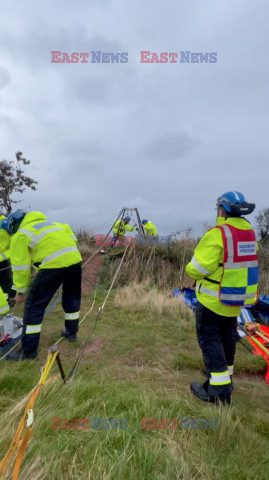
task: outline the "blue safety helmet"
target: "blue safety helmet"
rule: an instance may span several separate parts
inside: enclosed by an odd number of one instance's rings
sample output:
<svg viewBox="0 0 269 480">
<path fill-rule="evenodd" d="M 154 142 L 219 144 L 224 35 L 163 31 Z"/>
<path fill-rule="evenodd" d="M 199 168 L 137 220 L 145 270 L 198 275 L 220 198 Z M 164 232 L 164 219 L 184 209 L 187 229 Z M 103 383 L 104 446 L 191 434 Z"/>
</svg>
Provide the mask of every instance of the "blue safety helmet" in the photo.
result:
<svg viewBox="0 0 269 480">
<path fill-rule="evenodd" d="M 244 202 L 245 202 L 245 198 L 243 194 L 239 192 L 235 191 L 231 191 L 225 193 L 219 197 L 218 196 L 217 202 L 217 206 L 222 206 L 225 210 L 225 211 L 230 213 L 231 211 L 231 206 L 235 204 L 240 204 Z"/>
<path fill-rule="evenodd" d="M 22 221 L 27 212 L 21 209 L 18 210 L 11 214 L 5 219 L 1 222 L 6 222 L 5 224 L 6 228 L 4 228 L 9 234 L 13 234 L 16 233 L 19 228 Z"/>
<path fill-rule="evenodd" d="M 142 224 L 144 224 L 148 223 L 148 220 L 147 219 L 143 219 L 142 222 Z"/>
<path fill-rule="evenodd" d="M 232 216 L 237 216 L 246 215 L 252 213 L 255 208 L 255 204 L 250 203 L 246 202 L 244 195 L 242 193 L 235 191 L 231 191 L 225 193 L 219 197 L 218 196 L 217 203 L 217 207 L 222 206 L 226 212 Z"/>
<path fill-rule="evenodd" d="M 4 218 L 0 223 L 0 229 L 2 229 L 6 231 L 7 231 L 8 222 L 8 218 Z"/>
<path fill-rule="evenodd" d="M 131 220 L 130 216 L 127 216 L 122 219 L 126 222 Z"/>
</svg>

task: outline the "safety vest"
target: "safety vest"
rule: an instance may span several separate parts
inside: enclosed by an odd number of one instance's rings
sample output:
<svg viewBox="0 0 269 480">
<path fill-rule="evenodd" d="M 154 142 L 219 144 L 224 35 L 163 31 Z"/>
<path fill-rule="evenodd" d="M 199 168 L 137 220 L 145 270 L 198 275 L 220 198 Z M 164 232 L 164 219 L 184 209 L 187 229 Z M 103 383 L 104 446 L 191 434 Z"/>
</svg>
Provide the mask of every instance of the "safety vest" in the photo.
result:
<svg viewBox="0 0 269 480">
<path fill-rule="evenodd" d="M 132 231 L 134 230 L 134 226 L 130 226 L 127 224 L 125 224 L 123 220 L 119 220 L 114 224 L 113 229 L 113 235 L 116 236 L 116 235 L 120 236 L 124 236 L 126 232 L 126 230 L 128 231 Z"/>
<path fill-rule="evenodd" d="M 8 233 L 3 229 L 0 229 L 0 262 L 2 262 L 9 259 L 10 257 L 10 252 L 9 248 L 10 242 L 10 237 Z M 0 222 L 6 218 L 4 216 L 0 216 Z"/>
<path fill-rule="evenodd" d="M 219 300 L 223 305 L 232 306 L 241 306 L 252 305 L 256 303 L 257 297 L 258 271 L 258 261 L 255 234 L 253 230 L 241 230 L 229 225 L 225 224 L 217 227 L 221 232 L 224 252 L 223 261 L 223 271 L 219 287 Z"/>
<path fill-rule="evenodd" d="M 40 269 L 64 268 L 80 262 L 81 256 L 76 245 L 76 238 L 68 225 L 55 222 L 48 222 L 42 213 L 38 212 L 29 212 L 24 218 L 18 231 L 11 237 L 11 260 L 13 275 L 14 289 L 22 293 L 26 291 L 31 281 L 31 264 Z"/>
<path fill-rule="evenodd" d="M 155 236 L 157 235 L 157 231 L 155 225 L 151 222 L 150 221 L 143 225 L 144 232 L 145 230 L 146 235 L 151 236 Z"/>
</svg>

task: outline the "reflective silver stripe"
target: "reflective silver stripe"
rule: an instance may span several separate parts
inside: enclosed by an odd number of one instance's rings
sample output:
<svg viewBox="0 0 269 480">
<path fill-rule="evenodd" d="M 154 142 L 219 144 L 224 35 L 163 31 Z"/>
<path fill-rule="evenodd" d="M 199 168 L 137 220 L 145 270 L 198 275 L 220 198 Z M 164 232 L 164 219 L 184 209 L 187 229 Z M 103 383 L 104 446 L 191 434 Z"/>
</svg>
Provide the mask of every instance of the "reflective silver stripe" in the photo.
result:
<svg viewBox="0 0 269 480">
<path fill-rule="evenodd" d="M 205 269 L 205 268 L 200 265 L 194 257 L 194 255 L 191 260 L 191 263 L 196 270 L 200 272 L 198 273 L 204 274 L 202 275 L 206 275 L 211 272 Z"/>
<path fill-rule="evenodd" d="M 228 366 L 228 371 L 229 375 L 233 375 L 233 367 L 234 369 L 233 364 L 232 366 Z"/>
<path fill-rule="evenodd" d="M 26 229 L 22 228 L 18 230 L 18 232 L 23 233 L 33 240 L 36 238 L 36 234 L 35 236 L 33 233 Z"/>
<path fill-rule="evenodd" d="M 25 288 L 17 288 L 14 284 L 12 287 L 13 290 L 17 291 L 17 293 L 25 293 L 27 291 L 27 287 Z"/>
<path fill-rule="evenodd" d="M 235 196 L 236 200 L 240 200 L 240 198 L 237 193 L 238 192 L 233 191 L 233 193 Z"/>
<path fill-rule="evenodd" d="M 220 296 L 218 291 L 211 290 L 207 288 L 203 287 L 196 287 L 196 291 L 198 291 L 198 293 L 204 293 L 211 296 L 216 297 Z"/>
<path fill-rule="evenodd" d="M 57 257 L 69 252 L 75 251 L 79 252 L 78 251 L 77 247 L 68 247 L 63 249 L 62 249 L 55 252 L 51 254 L 44 258 L 41 264 L 42 265 Z"/>
<path fill-rule="evenodd" d="M 0 259 L 1 257 L 3 262 L 6 258 L 5 254 L 1 253 L 0 254 Z"/>
<path fill-rule="evenodd" d="M 220 385 L 229 384 L 231 381 L 228 371 L 227 369 L 227 371 L 220 373 L 211 373 L 211 378 L 210 376 L 209 383 L 212 385 Z"/>
<path fill-rule="evenodd" d="M 80 312 L 78 311 L 79 312 L 71 313 L 65 313 L 65 320 L 75 320 L 79 318 Z"/>
<path fill-rule="evenodd" d="M 242 308 L 241 313 L 242 316 L 244 320 L 244 322 L 251 322 L 252 320 L 249 314 L 247 309 Z"/>
<path fill-rule="evenodd" d="M 225 268 L 232 269 L 248 268 L 257 267 L 258 265 L 258 261 L 255 260 L 253 261 L 239 262 L 225 263 Z"/>
<path fill-rule="evenodd" d="M 31 229 L 32 228 L 36 230 L 39 230 L 48 226 L 56 225 L 52 222 L 43 221 L 38 223 L 37 223 L 33 225 L 31 225 Z"/>
<path fill-rule="evenodd" d="M 228 226 L 224 224 L 224 225 L 221 226 L 221 229 L 222 227 L 225 233 L 227 244 L 227 262 L 225 262 L 225 268 L 229 268 L 227 266 L 228 263 L 233 264 L 234 254 L 233 240 L 232 235 L 230 231 Z"/>
<path fill-rule="evenodd" d="M 29 265 L 12 265 L 12 270 L 15 271 L 27 270 L 31 268 L 30 267 Z"/>
<path fill-rule="evenodd" d="M 9 307 L 7 303 L 4 307 L 0 308 L 0 314 L 3 314 L 9 311 Z"/>
<path fill-rule="evenodd" d="M 41 233 L 39 235 L 35 236 L 34 240 L 30 243 L 29 247 L 32 248 L 48 233 L 52 232 L 53 231 L 62 231 L 64 230 L 60 227 L 52 227 L 54 228 L 47 229 Z"/>
<path fill-rule="evenodd" d="M 226 301 L 232 300 L 236 301 L 248 299 L 255 299 L 256 297 L 256 293 L 254 292 L 255 293 L 237 294 L 220 294 L 220 300 L 228 300 Z"/>
<path fill-rule="evenodd" d="M 77 240 L 77 237 L 73 234 L 72 236 L 71 234 L 71 239 L 76 240 Z"/>
<path fill-rule="evenodd" d="M 27 325 L 26 328 L 26 332 L 24 333 L 28 334 L 39 333 L 41 332 L 41 324 L 37 325 Z"/>
</svg>

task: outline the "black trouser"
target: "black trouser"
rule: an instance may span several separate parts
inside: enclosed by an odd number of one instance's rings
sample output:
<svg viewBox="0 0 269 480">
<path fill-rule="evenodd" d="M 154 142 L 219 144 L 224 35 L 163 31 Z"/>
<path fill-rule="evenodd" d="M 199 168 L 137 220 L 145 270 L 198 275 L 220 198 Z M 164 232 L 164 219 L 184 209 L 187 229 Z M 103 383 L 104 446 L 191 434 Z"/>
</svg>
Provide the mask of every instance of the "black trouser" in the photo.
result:
<svg viewBox="0 0 269 480">
<path fill-rule="evenodd" d="M 43 319 L 45 310 L 53 296 L 62 284 L 62 306 L 65 313 L 65 325 L 67 332 L 71 335 L 75 334 L 78 329 L 80 304 L 81 298 L 81 262 L 68 267 L 53 269 L 40 269 L 31 286 L 25 302 L 25 306 L 23 319 L 22 350 L 28 354 L 36 351 L 38 346 L 41 328 L 41 324 Z"/>
<path fill-rule="evenodd" d="M 8 295 L 8 299 L 13 298 L 15 297 L 16 293 L 17 292 L 12 289 L 13 280 L 12 275 L 11 265 L 9 260 L 5 260 L 1 262 L 0 263 L 0 286 L 2 289 L 4 293 Z"/>
<path fill-rule="evenodd" d="M 236 335 L 237 317 L 227 317 L 216 314 L 198 302 L 197 301 L 196 318 L 196 330 L 198 342 L 202 352 L 206 372 L 209 378 L 211 372 L 219 372 L 219 373 L 227 371 L 228 366 L 232 366 L 234 362 L 236 343 Z"/>
</svg>

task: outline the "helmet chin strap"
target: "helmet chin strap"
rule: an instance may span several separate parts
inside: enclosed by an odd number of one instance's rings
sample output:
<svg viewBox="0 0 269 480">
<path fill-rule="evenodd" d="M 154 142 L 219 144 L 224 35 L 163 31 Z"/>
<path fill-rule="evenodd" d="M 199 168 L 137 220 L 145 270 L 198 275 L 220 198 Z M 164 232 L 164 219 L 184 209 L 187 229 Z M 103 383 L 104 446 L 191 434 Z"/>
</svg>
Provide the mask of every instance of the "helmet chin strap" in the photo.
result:
<svg viewBox="0 0 269 480">
<path fill-rule="evenodd" d="M 219 217 L 226 218 L 227 216 L 225 211 L 224 208 L 223 208 L 219 206 L 217 208 L 217 218 Z"/>
</svg>

